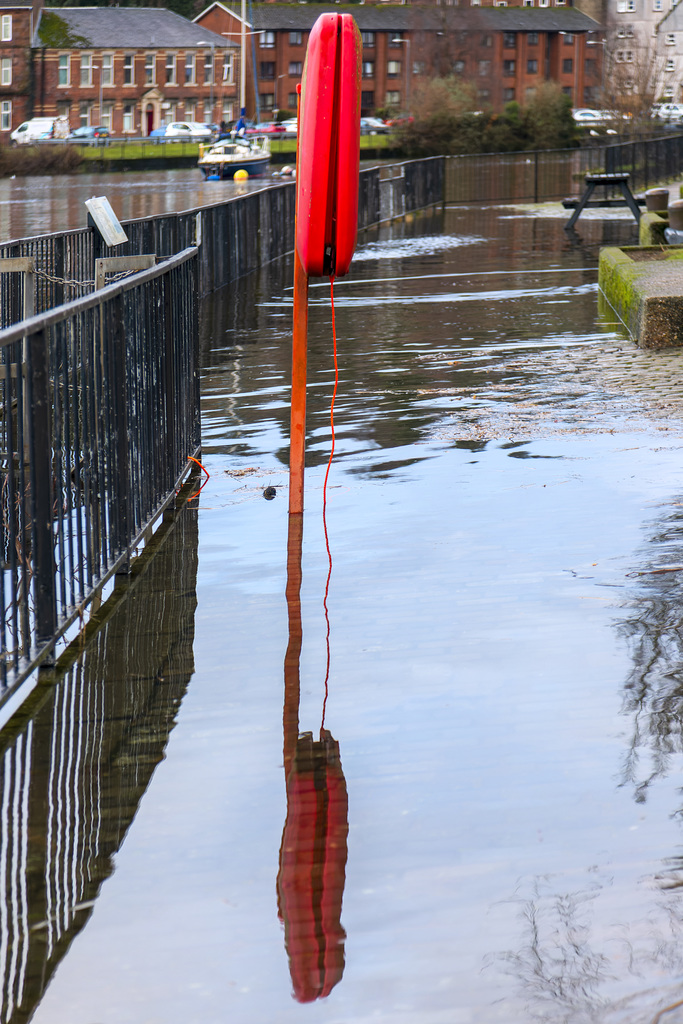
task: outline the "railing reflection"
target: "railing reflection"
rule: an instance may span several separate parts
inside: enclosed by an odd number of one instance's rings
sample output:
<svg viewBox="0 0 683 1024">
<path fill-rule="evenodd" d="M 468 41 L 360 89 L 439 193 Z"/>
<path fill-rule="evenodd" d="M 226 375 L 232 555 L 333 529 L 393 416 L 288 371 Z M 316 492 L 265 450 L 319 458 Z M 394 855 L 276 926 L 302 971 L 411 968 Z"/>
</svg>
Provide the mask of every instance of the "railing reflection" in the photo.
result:
<svg viewBox="0 0 683 1024">
<path fill-rule="evenodd" d="M 28 1020 L 70 943 L 86 922 L 103 881 L 112 872 L 112 858 L 121 845 L 157 764 L 163 759 L 166 743 L 192 672 L 198 535 L 196 510 L 186 509 L 167 533 L 154 558 L 78 660 L 48 694 L 38 711 L 0 756 L 0 1021 L 5 1024 Z"/>
<path fill-rule="evenodd" d="M 284 759 L 287 794 L 287 816 L 282 839 L 277 884 L 279 917 L 283 924 L 294 997 L 300 1002 L 310 1002 L 328 995 L 343 976 L 345 932 L 341 924 L 341 916 L 347 855 L 348 801 L 338 744 L 329 731 L 321 727 L 319 740 L 314 740 L 311 732 L 299 733 L 300 659 L 302 644 L 301 600 L 303 515 L 289 515 L 286 599 L 288 607 L 289 639 L 285 660 L 284 739 Z"/>
</svg>

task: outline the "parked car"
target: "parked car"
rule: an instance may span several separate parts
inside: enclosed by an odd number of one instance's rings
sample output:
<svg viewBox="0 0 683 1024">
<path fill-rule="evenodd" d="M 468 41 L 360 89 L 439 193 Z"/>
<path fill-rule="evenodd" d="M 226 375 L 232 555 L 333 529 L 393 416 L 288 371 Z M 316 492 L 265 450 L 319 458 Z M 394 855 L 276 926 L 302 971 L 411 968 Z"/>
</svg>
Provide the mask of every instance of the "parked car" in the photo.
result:
<svg viewBox="0 0 683 1024">
<path fill-rule="evenodd" d="M 572 109 L 572 116 L 575 122 L 580 125 L 599 125 L 604 124 L 608 117 L 606 113 L 596 109 L 586 108 Z"/>
<path fill-rule="evenodd" d="M 391 132 L 390 126 L 380 119 L 375 117 L 362 117 L 360 120 L 360 131 L 361 135 L 367 135 L 386 134 Z"/>
<path fill-rule="evenodd" d="M 164 133 L 165 137 L 178 140 L 186 139 L 197 140 L 205 140 L 211 138 L 213 133 L 211 127 L 203 123 L 192 121 L 187 121 L 183 122 L 172 122 L 166 128 Z"/>
<path fill-rule="evenodd" d="M 666 121 L 678 121 L 683 120 L 683 104 L 679 103 L 665 103 L 658 106 L 656 116 L 660 119 Z"/>
<path fill-rule="evenodd" d="M 298 130 L 298 123 L 297 118 L 292 118 L 281 122 L 281 126 L 284 131 L 285 136 L 289 136 L 296 135 Z"/>
<path fill-rule="evenodd" d="M 82 126 L 69 133 L 68 138 L 69 141 L 88 143 L 97 140 L 109 138 L 110 134 L 109 130 L 103 126 Z"/>
<path fill-rule="evenodd" d="M 272 122 L 263 122 L 252 125 L 247 128 L 245 133 L 248 135 L 261 134 L 284 135 L 287 130 L 281 122 Z"/>
<path fill-rule="evenodd" d="M 37 117 L 24 122 L 17 127 L 10 135 L 10 141 L 12 145 L 32 144 L 38 141 L 56 138 L 64 139 L 68 136 L 69 130 L 68 120 L 64 117 Z"/>
</svg>

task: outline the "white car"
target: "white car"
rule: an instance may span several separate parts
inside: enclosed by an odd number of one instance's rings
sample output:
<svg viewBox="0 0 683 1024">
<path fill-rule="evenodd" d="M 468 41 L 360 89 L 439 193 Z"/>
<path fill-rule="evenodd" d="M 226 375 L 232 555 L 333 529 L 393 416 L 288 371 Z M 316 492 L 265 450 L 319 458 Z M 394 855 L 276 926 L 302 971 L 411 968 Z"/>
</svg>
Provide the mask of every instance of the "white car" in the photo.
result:
<svg viewBox="0 0 683 1024">
<path fill-rule="evenodd" d="M 202 123 L 191 121 L 173 122 L 166 127 L 165 136 L 167 138 L 199 140 L 209 139 L 212 135 L 212 131 L 210 127 Z"/>
<path fill-rule="evenodd" d="M 572 109 L 572 116 L 576 123 L 584 125 L 602 124 L 606 121 L 606 116 L 604 112 L 599 110 L 588 108 Z"/>
<path fill-rule="evenodd" d="M 675 121 L 683 119 L 683 104 L 679 103 L 666 103 L 660 105 L 657 111 L 657 117 L 666 121 Z"/>
</svg>

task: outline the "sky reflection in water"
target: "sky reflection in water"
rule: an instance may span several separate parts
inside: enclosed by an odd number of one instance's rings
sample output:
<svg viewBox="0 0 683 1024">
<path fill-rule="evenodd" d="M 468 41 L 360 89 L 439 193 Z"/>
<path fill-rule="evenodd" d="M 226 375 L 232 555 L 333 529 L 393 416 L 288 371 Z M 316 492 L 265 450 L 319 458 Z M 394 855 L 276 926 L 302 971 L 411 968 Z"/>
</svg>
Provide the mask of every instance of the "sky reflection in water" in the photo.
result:
<svg viewBox="0 0 683 1024">
<path fill-rule="evenodd" d="M 559 219 L 506 218 L 506 210 L 455 210 L 373 237 L 338 295 L 340 387 L 336 410 L 338 453 L 328 491 L 328 525 L 334 565 L 330 590 L 331 670 L 325 722 L 339 745 L 348 799 L 348 855 L 343 900 L 344 970 L 326 1000 L 295 1001 L 275 889 L 287 798 L 283 778 L 283 663 L 288 644 L 286 485 L 291 267 L 280 263 L 207 303 L 203 321 L 204 462 L 211 473 L 199 512 L 195 670 L 166 750 L 85 930 L 75 939 L 34 1019 L 40 1024 L 203 1021 L 429 1024 L 650 1021 L 658 1009 L 681 998 L 681 719 L 683 655 L 679 574 L 653 571 L 683 563 L 683 478 L 678 356 L 640 353 L 597 316 L 595 288 L 598 245 L 633 238 L 626 221 L 588 221 L 577 242 L 566 238 Z M 321 483 L 328 451 L 332 369 L 329 307 L 314 289 L 310 339 L 307 496 L 303 530 L 298 728 L 317 733 L 324 694 L 325 626 L 322 602 L 328 567 L 321 522 Z"/>
</svg>

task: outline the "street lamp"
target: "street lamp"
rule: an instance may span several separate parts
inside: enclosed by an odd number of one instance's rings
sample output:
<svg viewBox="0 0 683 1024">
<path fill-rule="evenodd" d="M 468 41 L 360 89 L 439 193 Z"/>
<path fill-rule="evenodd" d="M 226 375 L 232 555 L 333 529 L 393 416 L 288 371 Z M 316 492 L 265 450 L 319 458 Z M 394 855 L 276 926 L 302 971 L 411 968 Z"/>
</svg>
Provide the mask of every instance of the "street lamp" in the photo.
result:
<svg viewBox="0 0 683 1024">
<path fill-rule="evenodd" d="M 102 65 L 91 65 L 91 71 L 99 71 L 99 97 L 98 120 L 101 125 L 102 123 L 103 90 L 102 71 Z"/>
<path fill-rule="evenodd" d="M 409 118 L 410 116 L 410 77 L 411 73 L 410 60 L 410 39 L 408 38 L 397 37 L 390 40 L 390 45 L 406 45 L 406 87 L 405 91 L 406 111 Z"/>
<path fill-rule="evenodd" d="M 605 105 L 605 75 L 606 53 L 605 49 L 607 41 L 605 39 L 601 40 L 593 40 L 587 39 L 586 46 L 602 46 L 603 48 L 601 67 L 601 103 L 604 108 Z"/>
</svg>

